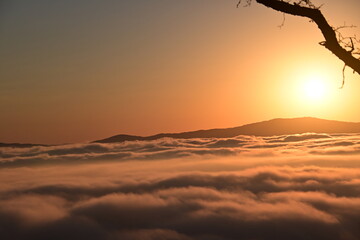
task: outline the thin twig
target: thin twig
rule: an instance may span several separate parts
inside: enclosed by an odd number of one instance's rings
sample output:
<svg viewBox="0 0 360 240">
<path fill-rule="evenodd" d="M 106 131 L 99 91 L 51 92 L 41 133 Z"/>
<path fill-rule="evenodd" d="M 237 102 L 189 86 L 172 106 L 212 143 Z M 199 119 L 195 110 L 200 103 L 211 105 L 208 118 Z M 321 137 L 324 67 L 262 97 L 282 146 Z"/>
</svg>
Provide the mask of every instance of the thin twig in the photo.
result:
<svg viewBox="0 0 360 240">
<path fill-rule="evenodd" d="M 278 26 L 280 29 L 285 25 L 286 15 L 287 14 L 283 13 L 283 18 L 282 23 Z"/>
<path fill-rule="evenodd" d="M 343 78 L 341 87 L 340 88 L 340 89 L 344 89 L 343 88 L 345 84 L 345 70 L 347 65 L 345 63 L 342 71 L 342 74 Z"/>
</svg>

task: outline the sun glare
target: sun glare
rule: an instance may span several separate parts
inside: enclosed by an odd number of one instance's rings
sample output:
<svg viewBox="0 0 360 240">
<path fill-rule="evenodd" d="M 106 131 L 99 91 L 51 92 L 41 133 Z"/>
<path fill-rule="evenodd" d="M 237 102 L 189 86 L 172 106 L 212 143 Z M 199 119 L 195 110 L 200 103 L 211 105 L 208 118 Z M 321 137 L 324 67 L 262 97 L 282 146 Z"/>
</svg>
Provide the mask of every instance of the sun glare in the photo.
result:
<svg viewBox="0 0 360 240">
<path fill-rule="evenodd" d="M 325 97 L 326 91 L 326 86 L 324 82 L 321 78 L 312 78 L 307 81 L 304 86 L 304 92 L 306 96 L 306 98 L 313 101 L 317 100 L 317 101 L 321 100 Z"/>
<path fill-rule="evenodd" d="M 336 95 L 335 92 L 336 86 L 334 83 L 332 76 L 329 75 L 329 71 L 325 70 L 321 71 L 323 69 L 317 69 L 316 71 L 312 71 L 300 73 L 296 74 L 296 79 L 294 79 L 295 84 L 294 85 L 293 91 L 285 89 L 285 93 L 288 97 L 289 103 L 295 103 L 295 105 L 291 105 L 294 109 L 294 111 L 300 112 L 304 115 L 319 116 L 322 114 L 328 113 L 332 109 L 331 106 Z M 294 101 L 289 100 L 291 99 Z"/>
<path fill-rule="evenodd" d="M 301 84 L 302 88 L 301 88 L 299 93 L 301 97 L 302 101 L 306 102 L 307 104 L 305 105 L 311 105 L 326 104 L 327 101 L 330 93 L 329 84 L 329 80 L 323 75 L 316 74 L 312 74 L 312 75 L 304 77 L 302 80 Z"/>
</svg>

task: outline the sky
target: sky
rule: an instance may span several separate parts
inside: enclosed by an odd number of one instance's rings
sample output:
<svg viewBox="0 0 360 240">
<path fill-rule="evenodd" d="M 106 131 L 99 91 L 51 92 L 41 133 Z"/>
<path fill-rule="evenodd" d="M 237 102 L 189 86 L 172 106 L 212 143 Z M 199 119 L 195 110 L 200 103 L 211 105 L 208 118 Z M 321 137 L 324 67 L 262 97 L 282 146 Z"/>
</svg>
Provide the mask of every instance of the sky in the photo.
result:
<svg viewBox="0 0 360 240">
<path fill-rule="evenodd" d="M 33 239 L 146 240 L 168 239 L 179 240 L 291 239 L 296 240 L 310 239 L 351 240 L 360 239 L 359 223 L 360 219 L 360 133 L 306 133 L 271 136 L 244 136 L 183 139 L 163 138 L 152 140 L 107 143 L 89 142 L 118 134 L 148 135 L 162 132 L 177 132 L 235 126 L 275 118 L 314 117 L 345 121 L 360 122 L 360 77 L 347 68 L 344 88 L 340 89 L 343 65 L 335 56 L 318 44 L 323 38 L 315 25 L 305 19 L 287 16 L 282 29 L 283 15 L 254 3 L 249 8 L 236 8 L 237 0 L 0 0 L 0 142 L 41 143 L 54 145 L 0 145 L 0 239 L 29 240 Z M 360 24 L 359 0 L 316 0 L 332 26 Z M 360 35 L 360 29 L 342 29 L 346 36 Z"/>
<path fill-rule="evenodd" d="M 359 101 L 360 77 L 347 70 L 345 87 L 340 90 L 343 64 L 333 55 L 317 43 L 324 40 L 314 24 L 305 19 L 287 16 L 283 28 L 277 27 L 283 22 L 283 15 L 254 3 L 248 8 L 236 8 L 237 0 L 121 0 L 66 0 L 62 1 L 46 0 L 1 0 L 0 8 L 0 142 L 62 143 L 91 141 L 122 133 L 141 135 L 147 135 L 163 132 L 177 132 L 193 130 L 237 126 L 248 123 L 282 117 L 298 117 L 309 116 L 337 120 L 360 122 Z M 332 26 L 360 24 L 358 11 L 360 4 L 359 0 L 318 0 L 315 4 L 324 3 L 323 11 Z M 313 94 L 306 90 L 306 83 L 314 79 L 323 81 L 322 93 Z M 360 36 L 359 28 L 345 29 L 345 34 Z"/>
</svg>

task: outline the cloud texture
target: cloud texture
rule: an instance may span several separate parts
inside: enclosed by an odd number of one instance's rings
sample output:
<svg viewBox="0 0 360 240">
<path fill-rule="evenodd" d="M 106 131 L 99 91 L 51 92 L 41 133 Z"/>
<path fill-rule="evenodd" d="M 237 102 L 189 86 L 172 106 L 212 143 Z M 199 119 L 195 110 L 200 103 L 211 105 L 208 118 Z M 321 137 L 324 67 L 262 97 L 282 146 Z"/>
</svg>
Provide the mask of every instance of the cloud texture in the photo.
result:
<svg viewBox="0 0 360 240">
<path fill-rule="evenodd" d="M 259 138 L 244 136 L 228 139 L 163 139 L 155 141 L 128 142 L 116 144 L 79 144 L 47 147 L 17 148 L 0 148 L 0 239 L 142 239 L 146 240 L 169 239 L 179 240 L 284 239 L 334 239 L 351 240 L 360 239 L 360 136 L 348 135 L 303 134 L 299 135 Z"/>
</svg>

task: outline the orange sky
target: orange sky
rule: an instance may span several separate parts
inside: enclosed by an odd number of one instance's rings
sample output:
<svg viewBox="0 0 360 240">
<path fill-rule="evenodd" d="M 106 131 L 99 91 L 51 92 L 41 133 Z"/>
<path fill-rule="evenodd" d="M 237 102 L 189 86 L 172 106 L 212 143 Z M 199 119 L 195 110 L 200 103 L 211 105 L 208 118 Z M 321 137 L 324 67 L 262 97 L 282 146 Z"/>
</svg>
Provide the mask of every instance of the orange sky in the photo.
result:
<svg viewBox="0 0 360 240">
<path fill-rule="evenodd" d="M 0 13 L 0 107 L 1 111 L 0 132 L 0 142 L 64 143 L 90 141 L 121 133 L 147 135 L 162 132 L 173 132 L 233 126 L 280 117 L 295 117 L 308 116 L 356 122 L 360 121 L 359 101 L 360 77 L 348 70 L 344 89 L 340 90 L 343 64 L 333 55 L 318 44 L 323 39 L 315 25 L 307 20 L 288 16 L 282 30 L 277 27 L 282 21 L 282 15 L 255 3 L 249 8 L 236 8 L 237 1 L 201 0 L 167 1 L 158 0 L 120 1 L 46 1 L 4 0 Z M 314 3 L 325 3 L 323 10 L 331 24 L 335 26 L 360 23 L 358 12 L 360 2 L 356 0 L 322 0 Z M 316 100 L 307 98 L 302 85 L 314 76 L 324 79 L 327 85 L 323 98 Z M 352 28 L 348 32 L 360 36 L 360 29 Z"/>
</svg>

